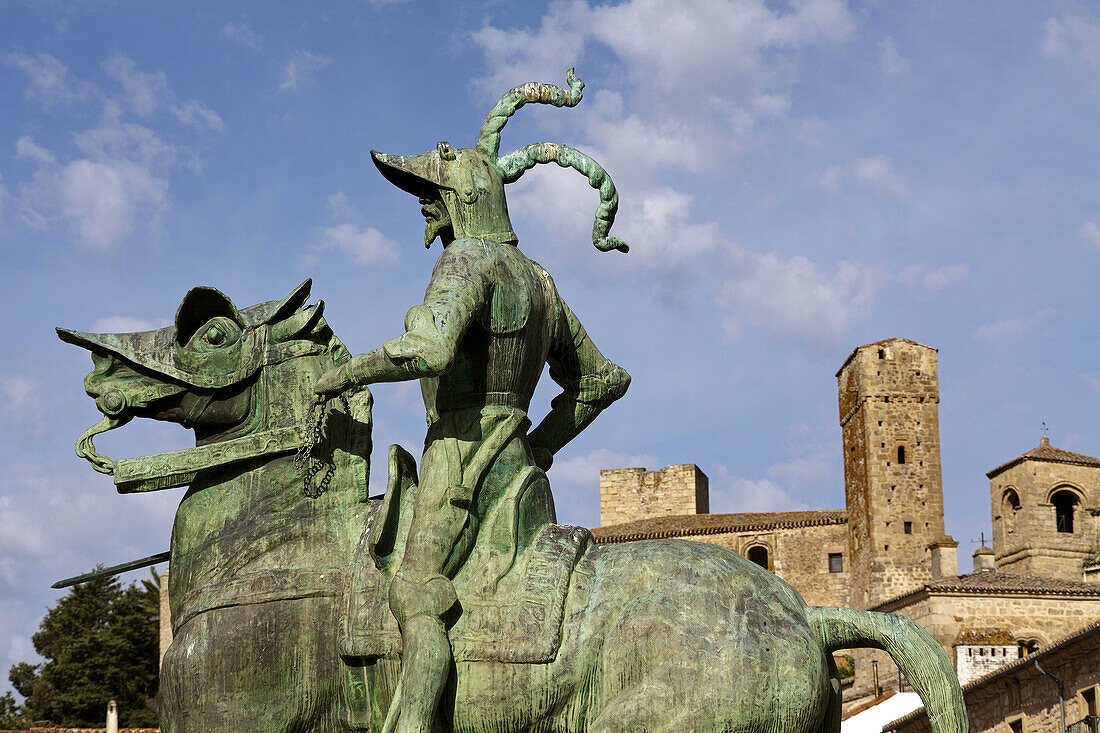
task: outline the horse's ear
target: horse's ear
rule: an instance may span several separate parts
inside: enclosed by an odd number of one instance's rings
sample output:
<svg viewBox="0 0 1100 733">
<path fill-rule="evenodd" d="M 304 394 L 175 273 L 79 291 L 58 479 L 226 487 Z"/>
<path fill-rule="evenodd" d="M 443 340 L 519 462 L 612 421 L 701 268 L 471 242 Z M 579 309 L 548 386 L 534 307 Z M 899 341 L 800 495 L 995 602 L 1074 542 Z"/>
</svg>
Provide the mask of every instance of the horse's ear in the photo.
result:
<svg viewBox="0 0 1100 733">
<path fill-rule="evenodd" d="M 280 343 L 308 332 L 312 331 L 320 320 L 324 310 L 324 301 L 318 301 L 315 305 L 299 309 L 284 320 L 271 323 L 270 330 L 272 343 Z"/>
<path fill-rule="evenodd" d="M 308 278 L 296 288 L 276 306 L 271 315 L 266 319 L 265 323 L 270 324 L 277 323 L 287 318 L 305 304 L 310 294 L 312 283 L 312 279 Z"/>
<path fill-rule="evenodd" d="M 229 297 L 212 287 L 194 287 L 186 294 L 175 316 L 176 339 L 179 344 L 186 344 L 198 328 L 204 325 L 213 317 L 224 316 L 239 324 L 241 320 L 237 309 Z"/>
</svg>

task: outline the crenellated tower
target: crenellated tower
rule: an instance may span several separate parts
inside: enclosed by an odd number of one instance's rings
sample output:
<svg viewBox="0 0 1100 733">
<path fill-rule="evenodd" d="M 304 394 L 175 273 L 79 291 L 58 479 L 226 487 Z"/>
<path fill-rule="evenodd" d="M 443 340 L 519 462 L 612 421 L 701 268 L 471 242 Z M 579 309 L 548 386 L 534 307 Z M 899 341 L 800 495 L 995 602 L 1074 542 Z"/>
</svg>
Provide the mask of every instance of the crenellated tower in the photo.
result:
<svg viewBox="0 0 1100 733">
<path fill-rule="evenodd" d="M 939 437 L 937 350 L 907 339 L 893 338 L 857 347 L 837 372 L 850 541 L 852 606 L 866 609 L 932 580 L 932 549 L 952 543 L 945 535 Z"/>
</svg>

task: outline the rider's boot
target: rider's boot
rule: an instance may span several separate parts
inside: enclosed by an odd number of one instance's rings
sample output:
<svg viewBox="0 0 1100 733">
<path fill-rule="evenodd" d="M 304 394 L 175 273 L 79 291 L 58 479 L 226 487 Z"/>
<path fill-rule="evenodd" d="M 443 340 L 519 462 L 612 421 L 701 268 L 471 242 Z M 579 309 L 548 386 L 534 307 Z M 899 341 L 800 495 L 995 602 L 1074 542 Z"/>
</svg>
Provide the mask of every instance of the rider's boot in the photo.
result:
<svg viewBox="0 0 1100 733">
<path fill-rule="evenodd" d="M 406 621 L 403 631 L 402 678 L 402 699 L 400 703 L 400 716 L 396 729 L 397 733 L 437 733 L 443 730 L 439 716 L 439 701 L 447 682 L 452 661 L 452 653 L 443 622 L 437 617 L 425 613 Z"/>
<path fill-rule="evenodd" d="M 410 579 L 399 570 L 390 587 L 390 607 L 398 621 L 402 636 L 402 672 L 400 714 L 396 729 L 397 733 L 437 733 L 443 729 L 439 713 L 439 702 L 446 685 L 452 663 L 452 651 L 442 616 L 458 601 L 450 580 L 440 575 L 433 575 L 426 579 Z"/>
</svg>

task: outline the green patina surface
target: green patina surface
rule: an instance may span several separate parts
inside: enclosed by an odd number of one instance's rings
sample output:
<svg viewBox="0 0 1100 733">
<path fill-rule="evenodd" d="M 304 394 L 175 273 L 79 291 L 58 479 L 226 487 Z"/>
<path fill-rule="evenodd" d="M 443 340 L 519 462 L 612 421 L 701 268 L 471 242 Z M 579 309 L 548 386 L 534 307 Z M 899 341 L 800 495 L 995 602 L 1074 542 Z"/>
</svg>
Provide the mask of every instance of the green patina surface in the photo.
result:
<svg viewBox="0 0 1100 733">
<path fill-rule="evenodd" d="M 570 69 L 567 89 L 532 82 L 509 91 L 491 111 L 473 149 L 444 144 L 415 157 L 371 153 L 383 176 L 421 200 L 426 244 L 443 241 L 423 302 L 410 308 L 403 333 L 367 354 L 352 356 L 325 323 L 321 303 L 309 304 L 309 281 L 282 300 L 242 309 L 212 287 L 191 290 L 169 328 L 132 334 L 90 334 L 59 330 L 62 339 L 91 350 L 94 367 L 84 384 L 105 418 L 79 438 L 76 451 L 128 493 L 187 486 L 172 529 L 170 590 L 175 637 L 161 668 L 161 717 L 164 731 L 723 731 L 804 733 L 839 731 L 840 683 L 830 652 L 867 645 L 887 649 L 925 700 L 936 731 L 958 733 L 968 729 L 958 684 L 943 650 L 915 624 L 901 617 L 843 609 L 811 608 L 787 584 L 736 554 L 713 545 L 671 540 L 597 547 L 586 529 L 557 525 L 547 471 L 555 454 L 628 389 L 629 375 L 601 354 L 544 269 L 521 253 L 508 216 L 504 187 L 535 164 L 553 162 L 580 171 L 600 193 L 592 238 L 597 249 L 627 251 L 626 244 L 609 234 L 619 200 L 609 175 L 590 157 L 564 145 L 541 143 L 499 156 L 500 130 L 525 102 L 570 107 L 580 102 L 583 85 Z M 384 498 L 367 498 L 373 383 L 420 379 L 429 426 L 421 461 L 393 445 Z M 96 452 L 92 437 L 137 417 L 174 421 L 196 431 L 195 449 L 116 462 Z M 526 410 L 546 364 L 562 390 L 544 421 L 532 428 Z"/>
</svg>

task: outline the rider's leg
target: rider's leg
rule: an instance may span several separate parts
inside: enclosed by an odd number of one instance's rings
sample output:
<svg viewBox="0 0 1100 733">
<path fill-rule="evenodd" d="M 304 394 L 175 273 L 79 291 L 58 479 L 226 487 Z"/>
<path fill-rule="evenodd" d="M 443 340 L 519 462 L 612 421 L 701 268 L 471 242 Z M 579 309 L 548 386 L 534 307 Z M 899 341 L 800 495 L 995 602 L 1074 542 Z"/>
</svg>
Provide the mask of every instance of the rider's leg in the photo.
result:
<svg viewBox="0 0 1100 733">
<path fill-rule="evenodd" d="M 398 733 L 431 733 L 439 728 L 437 710 L 452 664 L 452 655 L 443 617 L 458 601 L 450 580 L 441 573 L 466 523 L 466 511 L 454 506 L 446 498 L 447 483 L 434 481 L 430 470 L 425 470 L 418 492 L 404 556 L 390 587 L 390 607 L 400 627 L 403 641 L 400 716 L 397 727 Z"/>
</svg>

